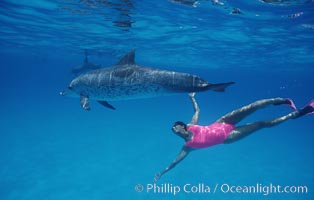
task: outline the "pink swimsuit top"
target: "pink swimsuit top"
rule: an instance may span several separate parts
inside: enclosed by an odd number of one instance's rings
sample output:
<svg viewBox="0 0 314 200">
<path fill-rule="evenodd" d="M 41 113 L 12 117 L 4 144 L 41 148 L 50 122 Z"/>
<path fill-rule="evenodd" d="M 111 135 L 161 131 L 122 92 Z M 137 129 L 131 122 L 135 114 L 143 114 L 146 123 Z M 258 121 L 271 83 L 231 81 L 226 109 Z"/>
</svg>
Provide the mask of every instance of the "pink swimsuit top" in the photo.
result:
<svg viewBox="0 0 314 200">
<path fill-rule="evenodd" d="M 192 125 L 187 128 L 188 131 L 192 132 L 193 135 L 191 140 L 185 143 L 185 147 L 186 146 L 199 149 L 200 148 L 204 148 L 219 144 L 220 144 L 227 138 L 234 128 L 234 125 L 231 124 L 221 123 L 216 122 L 212 124 L 207 126 Z"/>
</svg>

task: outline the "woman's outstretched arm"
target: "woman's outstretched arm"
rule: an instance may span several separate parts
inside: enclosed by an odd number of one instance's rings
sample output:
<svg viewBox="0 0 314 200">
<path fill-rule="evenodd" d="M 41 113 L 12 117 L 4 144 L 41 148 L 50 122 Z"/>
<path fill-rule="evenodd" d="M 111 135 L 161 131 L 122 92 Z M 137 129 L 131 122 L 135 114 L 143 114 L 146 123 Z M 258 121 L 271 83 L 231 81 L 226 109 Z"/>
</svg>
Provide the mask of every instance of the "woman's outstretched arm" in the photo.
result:
<svg viewBox="0 0 314 200">
<path fill-rule="evenodd" d="M 194 110 L 194 114 L 190 123 L 188 124 L 195 125 L 198 123 L 198 119 L 200 114 L 200 110 L 197 103 L 195 99 L 195 93 L 189 93 L 189 96 L 192 102 Z"/>
<path fill-rule="evenodd" d="M 160 172 L 156 174 L 154 178 L 154 182 L 157 182 L 161 177 L 161 176 L 173 168 L 187 156 L 192 149 L 189 147 L 183 146 L 183 147 L 179 154 L 173 162 L 167 167 Z"/>
</svg>

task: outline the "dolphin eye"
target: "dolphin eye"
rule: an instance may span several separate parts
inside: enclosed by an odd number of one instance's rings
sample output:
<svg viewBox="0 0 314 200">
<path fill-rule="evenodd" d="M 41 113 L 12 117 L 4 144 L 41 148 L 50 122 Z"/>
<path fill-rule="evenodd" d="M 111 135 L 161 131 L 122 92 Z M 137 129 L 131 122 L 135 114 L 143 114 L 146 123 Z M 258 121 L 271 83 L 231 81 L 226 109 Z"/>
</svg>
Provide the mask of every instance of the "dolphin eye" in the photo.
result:
<svg viewBox="0 0 314 200">
<path fill-rule="evenodd" d="M 69 88 L 67 89 L 72 90 L 72 87 L 70 86 L 67 87 Z"/>
</svg>

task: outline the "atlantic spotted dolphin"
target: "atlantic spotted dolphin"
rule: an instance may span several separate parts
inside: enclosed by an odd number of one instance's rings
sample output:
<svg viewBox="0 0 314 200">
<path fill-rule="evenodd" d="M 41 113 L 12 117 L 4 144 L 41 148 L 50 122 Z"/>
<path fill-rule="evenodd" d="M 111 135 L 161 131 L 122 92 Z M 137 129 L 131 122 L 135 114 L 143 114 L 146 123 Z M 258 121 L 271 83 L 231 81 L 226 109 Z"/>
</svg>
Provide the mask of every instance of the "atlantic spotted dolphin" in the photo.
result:
<svg viewBox="0 0 314 200">
<path fill-rule="evenodd" d="M 135 99 L 147 98 L 180 93 L 184 93 L 199 92 L 209 90 L 220 92 L 223 92 L 226 87 L 234 83 L 232 82 L 212 84 L 195 75 L 146 67 L 139 66 L 135 62 L 135 51 L 133 50 L 127 54 L 115 65 L 111 67 L 90 71 L 79 76 L 73 79 L 67 89 L 59 94 L 63 96 L 69 96 L 80 97 L 81 106 L 86 110 L 90 110 L 89 99 L 97 100 L 101 104 L 111 109 L 116 109 L 107 102 L 108 101 Z"/>
</svg>

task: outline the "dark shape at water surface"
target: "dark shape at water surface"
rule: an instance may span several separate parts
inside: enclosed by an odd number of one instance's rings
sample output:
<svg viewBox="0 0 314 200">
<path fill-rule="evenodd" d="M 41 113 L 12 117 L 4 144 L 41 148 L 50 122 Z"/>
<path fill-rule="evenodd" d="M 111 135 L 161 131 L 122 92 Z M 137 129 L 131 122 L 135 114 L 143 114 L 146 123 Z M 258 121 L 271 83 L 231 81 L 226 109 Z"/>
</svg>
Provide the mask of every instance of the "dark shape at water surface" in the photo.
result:
<svg viewBox="0 0 314 200">
<path fill-rule="evenodd" d="M 114 26 L 121 28 L 124 30 L 128 30 L 128 28 L 131 28 L 133 23 L 135 23 L 131 15 L 132 15 L 132 11 L 135 3 L 131 0 L 126 0 L 110 1 L 106 0 L 98 1 L 83 0 L 79 2 L 81 3 L 92 9 L 96 10 L 101 13 L 103 12 L 102 9 L 107 8 L 109 8 L 113 12 L 110 17 Z M 108 19 L 108 15 L 105 13 L 102 14 Z"/>
<path fill-rule="evenodd" d="M 195 7 L 198 2 L 197 0 L 168 0 L 171 2 L 181 4 Z"/>
</svg>

